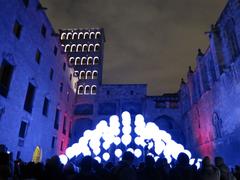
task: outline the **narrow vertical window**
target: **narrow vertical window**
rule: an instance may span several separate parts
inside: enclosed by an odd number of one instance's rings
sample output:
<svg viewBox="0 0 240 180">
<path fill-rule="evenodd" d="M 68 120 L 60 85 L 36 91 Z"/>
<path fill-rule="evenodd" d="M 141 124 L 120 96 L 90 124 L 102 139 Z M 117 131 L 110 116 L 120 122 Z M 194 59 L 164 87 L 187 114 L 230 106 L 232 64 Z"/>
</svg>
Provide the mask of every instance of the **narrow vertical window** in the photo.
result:
<svg viewBox="0 0 240 180">
<path fill-rule="evenodd" d="M 52 137 L 51 148 L 54 149 L 55 147 L 56 141 L 56 137 L 54 136 Z"/>
<path fill-rule="evenodd" d="M 29 83 L 28 86 L 27 92 L 26 94 L 24 106 L 24 110 L 25 110 L 30 113 L 32 112 L 32 108 L 34 99 L 35 91 L 35 86 L 33 84 Z"/>
<path fill-rule="evenodd" d="M 60 83 L 60 92 L 63 92 L 63 83 Z"/>
<path fill-rule="evenodd" d="M 44 100 L 42 114 L 45 116 L 49 115 L 48 114 L 49 103 L 49 99 L 45 97 Z"/>
<path fill-rule="evenodd" d="M 54 47 L 54 54 L 56 57 L 58 50 L 58 49 L 55 45 Z"/>
<path fill-rule="evenodd" d="M 59 121 L 60 111 L 57 107 L 55 114 L 54 128 L 57 129 L 59 128 Z"/>
<path fill-rule="evenodd" d="M 61 143 L 60 150 L 63 151 L 63 147 L 64 143 L 62 140 Z"/>
<path fill-rule="evenodd" d="M 41 33 L 44 38 L 46 37 L 46 28 L 43 24 L 41 28 Z"/>
<path fill-rule="evenodd" d="M 40 53 L 39 48 L 36 52 L 35 59 L 38 64 L 40 63 L 41 57 L 41 51 Z"/>
<path fill-rule="evenodd" d="M 67 70 L 66 69 L 66 63 L 64 61 L 63 66 L 63 71 Z"/>
<path fill-rule="evenodd" d="M 9 90 L 9 89 L 11 82 L 13 71 L 13 66 L 10 64 L 5 60 L 3 60 L 3 61 L 0 68 L 0 94 L 5 97 L 7 97 Z"/>
<path fill-rule="evenodd" d="M 69 137 L 71 137 L 71 133 L 72 125 L 72 121 L 70 121 L 69 126 Z"/>
<path fill-rule="evenodd" d="M 63 125 L 63 129 L 62 133 L 66 135 L 66 116 L 64 116 Z"/>
<path fill-rule="evenodd" d="M 14 25 L 13 32 L 15 36 L 19 39 L 21 35 L 22 29 L 22 25 L 16 20 Z"/>
<path fill-rule="evenodd" d="M 51 67 L 49 76 L 50 80 L 53 80 L 53 77 L 54 71 Z"/>
<path fill-rule="evenodd" d="M 25 121 L 21 121 L 21 123 L 19 131 L 19 137 L 24 138 L 26 133 L 27 123 Z"/>
</svg>

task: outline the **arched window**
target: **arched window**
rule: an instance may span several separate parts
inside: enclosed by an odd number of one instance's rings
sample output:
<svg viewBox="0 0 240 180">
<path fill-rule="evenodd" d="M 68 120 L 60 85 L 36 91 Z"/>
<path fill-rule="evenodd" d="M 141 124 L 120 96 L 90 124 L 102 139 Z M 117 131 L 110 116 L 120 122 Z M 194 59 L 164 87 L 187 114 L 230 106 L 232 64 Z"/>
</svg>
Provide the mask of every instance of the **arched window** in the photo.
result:
<svg viewBox="0 0 240 180">
<path fill-rule="evenodd" d="M 81 61 L 81 65 L 86 65 L 87 63 L 87 58 L 86 57 L 82 57 Z"/>
<path fill-rule="evenodd" d="M 76 52 L 80 52 L 82 48 L 82 46 L 83 45 L 79 44 L 77 46 Z"/>
<path fill-rule="evenodd" d="M 78 77 L 79 75 L 79 71 L 77 71 L 75 70 L 73 74 L 74 77 Z"/>
<path fill-rule="evenodd" d="M 88 45 L 86 44 L 85 43 L 82 47 L 82 52 L 86 52 L 88 49 Z"/>
<path fill-rule="evenodd" d="M 69 52 L 70 49 L 70 45 L 68 43 L 65 47 L 64 52 Z"/>
<path fill-rule="evenodd" d="M 90 33 L 86 32 L 84 34 L 84 39 L 88 39 L 89 38 L 89 34 Z"/>
<path fill-rule="evenodd" d="M 91 65 L 92 63 L 92 57 L 88 57 L 87 64 L 87 65 Z"/>
<path fill-rule="evenodd" d="M 74 63 L 74 57 L 70 57 L 69 60 L 69 65 L 73 65 Z"/>
<path fill-rule="evenodd" d="M 93 39 L 94 37 L 94 32 L 91 32 L 90 35 L 90 39 Z"/>
<path fill-rule="evenodd" d="M 92 44 L 90 44 L 88 48 L 88 50 L 89 52 L 94 50 L 94 45 Z"/>
<path fill-rule="evenodd" d="M 72 33 L 70 32 L 68 33 L 67 34 L 67 38 L 65 39 L 70 39 L 72 37 Z"/>
<path fill-rule="evenodd" d="M 84 88 L 81 84 L 78 88 L 78 94 L 80 95 L 84 94 Z"/>
<path fill-rule="evenodd" d="M 85 95 L 90 94 L 90 90 L 91 92 L 90 87 L 91 86 L 87 85 L 85 86 L 85 90 L 84 94 L 87 94 Z"/>
<path fill-rule="evenodd" d="M 99 57 L 94 57 L 93 65 L 95 65 L 99 64 Z"/>
<path fill-rule="evenodd" d="M 100 49 L 100 45 L 98 44 L 96 44 L 94 50 L 94 51 L 98 51 Z"/>
<path fill-rule="evenodd" d="M 80 57 L 77 57 L 75 60 L 75 65 L 80 65 L 81 63 Z"/>
<path fill-rule="evenodd" d="M 77 45 L 73 44 L 71 46 L 70 52 L 72 52 L 76 51 L 76 46 Z"/>
<path fill-rule="evenodd" d="M 95 69 L 92 74 L 92 79 L 97 79 L 98 73 Z"/>
<path fill-rule="evenodd" d="M 80 74 L 80 79 L 85 79 L 85 71 L 81 71 Z"/>
<path fill-rule="evenodd" d="M 77 39 L 78 34 L 75 32 L 74 32 L 72 36 L 72 39 Z"/>
<path fill-rule="evenodd" d="M 66 33 L 62 33 L 61 36 L 61 40 L 65 40 L 66 38 Z"/>
<path fill-rule="evenodd" d="M 87 71 L 86 74 L 86 79 L 91 79 L 91 71 Z"/>
<path fill-rule="evenodd" d="M 100 37 L 101 33 L 100 32 L 96 32 L 95 37 L 95 39 L 98 39 Z"/>
<path fill-rule="evenodd" d="M 84 36 L 82 32 L 81 31 L 78 35 L 78 39 L 83 39 L 83 35 Z"/>
<path fill-rule="evenodd" d="M 95 86 L 94 84 L 91 88 L 91 94 L 95 95 L 97 90 L 96 84 Z"/>
</svg>

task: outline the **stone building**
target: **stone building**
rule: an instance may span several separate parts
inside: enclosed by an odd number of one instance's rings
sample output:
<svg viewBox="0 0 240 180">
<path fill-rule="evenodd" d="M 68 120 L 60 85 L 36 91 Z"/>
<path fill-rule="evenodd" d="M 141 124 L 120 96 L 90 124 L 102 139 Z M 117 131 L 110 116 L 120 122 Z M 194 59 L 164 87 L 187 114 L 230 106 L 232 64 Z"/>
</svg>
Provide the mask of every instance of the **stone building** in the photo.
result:
<svg viewBox="0 0 240 180">
<path fill-rule="evenodd" d="M 182 80 L 179 91 L 173 94 L 164 94 L 160 96 L 147 96 L 147 84 L 102 84 L 105 36 L 102 28 L 80 29 L 63 29 L 55 33 L 44 11 L 45 9 L 38 0 L 9 0 L 7 4 L 0 1 L 0 21 L 2 25 L 0 29 L 0 65 L 0 144 L 6 144 L 14 158 L 20 157 L 24 160 L 30 161 L 34 150 L 38 145 L 42 150 L 43 160 L 56 153 L 61 154 L 66 147 L 78 141 L 84 130 L 93 128 L 102 119 L 108 120 L 109 116 L 115 114 L 119 115 L 124 111 L 129 111 L 133 116 L 139 113 L 143 114 L 146 120 L 154 122 L 162 129 L 170 133 L 173 139 L 186 146 L 197 156 L 208 155 L 223 155 L 227 162 L 232 164 L 239 162 L 238 155 L 240 148 L 240 135 L 238 130 L 240 126 L 239 114 L 240 74 L 239 50 L 240 34 L 240 4 L 238 0 L 229 0 L 217 22 L 213 25 L 208 33 L 209 37 L 209 46 L 204 53 L 199 49 L 196 59 L 196 69 L 189 68 L 186 82 Z"/>
<path fill-rule="evenodd" d="M 0 22 L 2 25 L 0 29 L 0 103 L 0 144 L 5 144 L 13 154 L 13 158 L 20 157 L 24 160 L 30 161 L 34 150 L 37 146 L 41 147 L 43 160 L 54 154 L 62 152 L 68 145 L 71 123 L 73 118 L 72 113 L 72 105 L 75 97 L 74 82 L 72 75 L 72 69 L 68 68 L 66 56 L 62 51 L 58 38 L 45 14 L 44 9 L 41 5 L 38 0 L 9 0 L 7 3 L 0 0 Z"/>
<path fill-rule="evenodd" d="M 209 155 L 213 156 L 220 155 L 224 157 L 228 163 L 232 164 L 239 163 L 240 141 L 240 136 L 239 132 L 240 122 L 239 117 L 240 113 L 239 109 L 240 77 L 240 51 L 239 47 L 240 37 L 240 2 L 237 0 L 229 0 L 216 23 L 213 25 L 208 33 L 209 39 L 209 46 L 203 54 L 200 49 L 196 58 L 196 67 L 194 72 L 190 67 L 187 76 L 187 82 L 182 82 L 179 93 L 180 95 L 180 100 L 181 118 L 185 125 L 184 131 L 188 146 L 194 152 L 204 155 Z"/>
</svg>

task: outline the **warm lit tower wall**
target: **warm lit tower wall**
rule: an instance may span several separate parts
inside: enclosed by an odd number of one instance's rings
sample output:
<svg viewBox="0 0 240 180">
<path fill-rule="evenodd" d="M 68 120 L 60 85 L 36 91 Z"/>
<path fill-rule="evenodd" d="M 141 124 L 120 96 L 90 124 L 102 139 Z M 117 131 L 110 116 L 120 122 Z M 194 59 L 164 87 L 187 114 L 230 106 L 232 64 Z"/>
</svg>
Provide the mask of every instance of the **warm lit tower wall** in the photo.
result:
<svg viewBox="0 0 240 180">
<path fill-rule="evenodd" d="M 98 87 L 102 82 L 103 55 L 105 38 L 103 29 L 69 29 L 65 30 L 60 30 L 60 38 L 64 52 L 68 54 L 68 62 L 69 66 L 73 68 L 74 72 L 73 76 L 77 77 L 78 81 L 76 85 L 77 91 L 77 95 L 82 96 L 96 95 Z"/>
</svg>

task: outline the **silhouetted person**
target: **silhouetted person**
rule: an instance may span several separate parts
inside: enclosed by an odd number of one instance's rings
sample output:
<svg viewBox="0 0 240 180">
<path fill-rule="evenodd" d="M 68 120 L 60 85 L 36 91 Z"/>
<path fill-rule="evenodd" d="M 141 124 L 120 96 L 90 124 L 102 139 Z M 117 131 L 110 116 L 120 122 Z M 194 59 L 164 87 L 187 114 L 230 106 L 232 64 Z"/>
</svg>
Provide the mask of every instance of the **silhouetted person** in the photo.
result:
<svg viewBox="0 0 240 180">
<path fill-rule="evenodd" d="M 214 162 L 215 160 L 215 165 L 220 171 L 220 180 L 233 180 L 235 179 L 227 166 L 226 166 L 222 157 L 215 157 Z"/>
<path fill-rule="evenodd" d="M 159 158 L 156 163 L 156 167 L 158 179 L 163 180 L 168 180 L 169 178 L 169 173 L 171 169 L 169 164 L 168 163 L 166 158 Z"/>
<path fill-rule="evenodd" d="M 151 156 L 146 156 L 145 159 L 145 165 L 142 171 L 140 171 L 138 176 L 140 180 L 149 180 L 147 179 L 156 180 L 157 178 L 157 173 L 155 167 L 155 161 L 153 157 Z"/>
<path fill-rule="evenodd" d="M 217 168 L 213 165 L 212 165 L 209 157 L 204 157 L 203 162 L 202 160 L 202 165 L 198 172 L 198 180 L 220 180 L 220 172 L 218 168 Z"/>
<path fill-rule="evenodd" d="M 136 180 L 137 178 L 135 169 L 132 166 L 133 161 L 135 157 L 134 156 L 131 152 L 125 152 L 122 157 L 122 161 L 120 161 L 118 165 L 114 171 L 113 173 L 114 177 L 114 180 Z"/>
<path fill-rule="evenodd" d="M 175 166 L 170 172 L 170 179 L 173 180 L 193 180 L 195 176 L 195 175 L 190 165 L 189 164 L 189 157 L 184 153 L 180 153 L 178 156 L 176 164 L 176 168 Z"/>
</svg>

